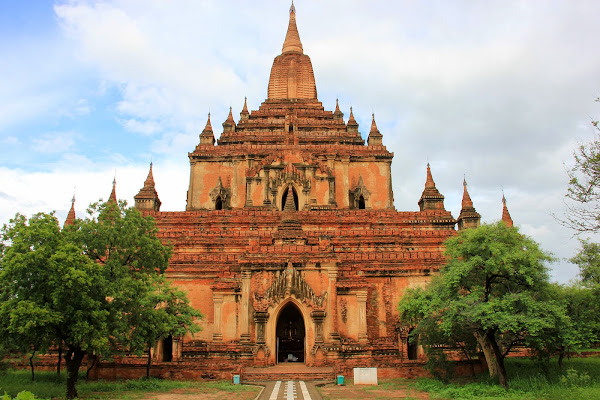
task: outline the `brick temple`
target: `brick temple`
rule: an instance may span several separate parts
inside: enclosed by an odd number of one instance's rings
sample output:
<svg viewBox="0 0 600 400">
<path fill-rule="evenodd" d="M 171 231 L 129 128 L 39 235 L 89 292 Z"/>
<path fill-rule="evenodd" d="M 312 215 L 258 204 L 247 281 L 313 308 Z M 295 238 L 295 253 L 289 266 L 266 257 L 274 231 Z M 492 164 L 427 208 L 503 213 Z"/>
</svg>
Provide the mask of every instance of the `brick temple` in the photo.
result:
<svg viewBox="0 0 600 400">
<path fill-rule="evenodd" d="M 399 325 L 397 305 L 407 288 L 425 285 L 444 262 L 443 242 L 458 230 L 479 225 L 480 220 L 465 186 L 461 214 L 456 220 L 444 207 L 444 197 L 436 188 L 429 165 L 423 169 L 424 189 L 420 197 L 414 196 L 420 211 L 399 213 L 393 206 L 391 167 L 393 154 L 387 150 L 373 116 L 366 143 L 350 108 L 347 120 L 337 104 L 334 111 L 327 111 L 319 100 L 311 60 L 304 52 L 296 24 L 296 13 L 292 4 L 282 52 L 274 58 L 268 85 L 268 97 L 257 110 L 249 112 L 245 102 L 237 123 L 231 110 L 217 141 L 209 118 L 196 146 L 189 154 L 190 174 L 186 211 L 161 213 L 151 167 L 142 189 L 135 197 L 135 207 L 156 219 L 161 239 L 174 247 L 167 275 L 176 285 L 186 290 L 192 305 L 203 313 L 202 331 L 192 337 L 165 339 L 154 352 L 154 359 L 163 376 L 195 376 L 224 377 L 261 366 L 304 364 L 304 368 L 331 367 L 337 373 L 356 367 L 378 367 L 392 375 L 406 375 L 420 364 L 419 346 L 406 342 L 411 327 Z M 99 376 L 122 375 L 128 361 L 114 364 L 100 363 Z M 503 218 L 512 224 L 505 202 Z"/>
</svg>

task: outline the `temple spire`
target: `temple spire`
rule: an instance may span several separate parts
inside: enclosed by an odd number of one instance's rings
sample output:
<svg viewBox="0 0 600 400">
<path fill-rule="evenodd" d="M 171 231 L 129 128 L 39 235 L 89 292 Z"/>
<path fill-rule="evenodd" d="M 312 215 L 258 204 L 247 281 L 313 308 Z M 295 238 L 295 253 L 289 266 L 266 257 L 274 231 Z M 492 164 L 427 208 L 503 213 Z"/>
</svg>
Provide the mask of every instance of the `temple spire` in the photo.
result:
<svg viewBox="0 0 600 400">
<path fill-rule="evenodd" d="M 148 175 L 144 183 L 144 187 L 150 188 L 154 188 L 155 186 L 155 184 L 153 176 L 153 163 L 151 162 L 150 164 L 149 171 Z"/>
<path fill-rule="evenodd" d="M 358 133 L 358 124 L 354 117 L 352 107 L 350 107 L 350 113 L 348 121 L 346 128 L 348 133 Z"/>
<path fill-rule="evenodd" d="M 64 224 L 65 227 L 71 225 L 73 225 L 76 217 L 75 212 L 74 206 L 75 202 L 75 193 L 72 198 L 72 203 L 71 207 Z"/>
<path fill-rule="evenodd" d="M 146 179 L 142 188 L 134 198 L 135 202 L 135 207 L 139 210 L 146 210 L 159 211 L 161 203 L 155 188 L 155 182 L 153 176 L 153 164 L 151 161 L 148 175 Z"/>
<path fill-rule="evenodd" d="M 427 166 L 426 180 L 425 187 L 428 188 L 436 188 L 435 183 L 432 176 L 429 162 L 428 161 Z"/>
<path fill-rule="evenodd" d="M 368 145 L 382 145 L 382 135 L 378 129 L 375 121 L 374 114 L 373 112 L 372 117 L 372 123 L 370 132 L 367 141 Z"/>
<path fill-rule="evenodd" d="M 461 204 L 463 209 L 467 207 L 473 207 L 473 203 L 468 192 L 467 187 L 466 177 L 464 177 L 463 180 L 463 189 L 464 187 L 463 194 L 462 202 Z"/>
<path fill-rule="evenodd" d="M 204 129 L 200 135 L 200 144 L 203 145 L 214 145 L 215 141 L 215 140 L 211 123 L 210 118 L 210 113 L 209 111 L 206 125 Z"/>
<path fill-rule="evenodd" d="M 108 201 L 111 201 L 115 203 L 118 203 L 116 195 L 116 175 L 115 178 L 113 180 L 113 184 L 111 193 L 109 197 Z"/>
<path fill-rule="evenodd" d="M 230 105 L 230 109 L 229 114 L 226 120 L 223 124 L 224 132 L 227 133 L 235 132 L 236 124 L 233 118 L 232 112 L 232 108 Z"/>
<path fill-rule="evenodd" d="M 290 16 L 288 28 L 285 40 L 282 49 L 282 53 L 291 52 L 296 52 L 303 53 L 303 48 L 300 39 L 296 24 L 295 13 L 295 8 L 293 2 L 290 8 Z"/>
<path fill-rule="evenodd" d="M 461 230 L 467 228 L 477 228 L 480 224 L 481 215 L 477 213 L 469 194 L 467 188 L 467 183 L 465 177 L 463 180 L 463 191 L 462 206 L 459 217 L 457 219 L 458 229 Z"/>
<path fill-rule="evenodd" d="M 339 107 L 339 103 L 337 97 L 336 100 L 336 105 L 335 110 L 333 114 L 335 120 L 341 121 L 343 124 L 343 115 L 344 115 L 341 111 Z"/>
<path fill-rule="evenodd" d="M 502 221 L 506 226 L 512 227 L 513 225 L 513 221 L 507 208 L 506 201 L 506 199 L 503 192 L 502 200 L 503 204 Z"/>
<path fill-rule="evenodd" d="M 433 179 L 429 163 L 427 163 L 427 167 L 425 187 L 420 199 L 419 199 L 418 203 L 420 211 L 431 210 L 444 210 L 444 197 L 439 191 L 436 187 L 435 183 Z"/>
<path fill-rule="evenodd" d="M 244 101 L 244 105 L 242 110 L 240 113 L 240 121 L 242 121 L 248 119 L 249 115 L 249 113 L 247 105 L 247 97 L 245 97 Z"/>
</svg>

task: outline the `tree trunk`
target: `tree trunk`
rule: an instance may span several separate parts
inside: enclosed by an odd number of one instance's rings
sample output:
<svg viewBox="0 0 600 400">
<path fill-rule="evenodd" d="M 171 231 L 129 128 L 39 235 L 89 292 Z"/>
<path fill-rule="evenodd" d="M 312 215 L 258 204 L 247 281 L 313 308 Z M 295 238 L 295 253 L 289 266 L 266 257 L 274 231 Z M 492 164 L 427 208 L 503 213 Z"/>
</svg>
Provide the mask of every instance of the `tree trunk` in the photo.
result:
<svg viewBox="0 0 600 400">
<path fill-rule="evenodd" d="M 89 357 L 92 357 L 92 362 L 91 366 L 88 367 L 86 373 L 86 383 L 88 382 L 89 378 L 90 371 L 94 368 L 97 358 L 96 354 L 92 355 L 93 356 L 88 355 L 88 363 L 89 361 Z"/>
<path fill-rule="evenodd" d="M 34 349 L 30 357 L 29 358 L 30 366 L 31 370 L 32 380 L 33 382 L 35 379 L 34 370 L 33 359 L 36 352 Z"/>
<path fill-rule="evenodd" d="M 504 356 L 500 350 L 500 349 L 495 338 L 494 332 L 489 330 L 486 334 L 487 337 L 492 346 L 495 356 L 498 367 L 498 378 L 500 385 L 504 387 L 504 388 L 508 388 L 508 384 L 507 375 L 504 363 Z"/>
<path fill-rule="evenodd" d="M 61 371 L 61 366 L 62 352 L 63 350 L 62 345 L 62 341 L 60 341 L 58 345 L 58 351 L 57 370 L 57 376 L 60 377 Z"/>
<path fill-rule="evenodd" d="M 152 358 L 151 355 L 151 346 L 148 346 L 148 356 L 146 370 L 146 378 L 149 379 L 150 377 L 150 370 Z"/>
<path fill-rule="evenodd" d="M 489 331 L 485 333 L 475 331 L 474 335 L 480 346 L 484 354 L 488 368 L 490 378 L 497 380 L 503 387 L 507 388 L 507 379 L 506 372 L 503 361 L 503 357 L 496 342 L 493 331 Z"/>
<path fill-rule="evenodd" d="M 561 368 L 562 370 L 564 356 L 565 352 L 565 350 L 564 346 L 560 346 L 559 353 L 558 364 L 560 369 Z"/>
<path fill-rule="evenodd" d="M 78 378 L 78 373 L 83 359 L 86 353 L 80 347 L 74 348 L 69 347 L 65 356 L 65 360 L 67 368 L 67 390 L 66 399 L 73 399 L 78 396 L 76 385 Z"/>
</svg>

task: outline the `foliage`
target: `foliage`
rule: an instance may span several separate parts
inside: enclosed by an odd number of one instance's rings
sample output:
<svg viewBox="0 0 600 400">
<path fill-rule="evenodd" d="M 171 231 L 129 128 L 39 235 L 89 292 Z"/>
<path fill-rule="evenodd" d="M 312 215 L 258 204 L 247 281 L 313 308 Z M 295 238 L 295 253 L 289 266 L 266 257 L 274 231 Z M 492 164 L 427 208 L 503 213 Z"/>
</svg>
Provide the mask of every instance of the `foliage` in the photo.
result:
<svg viewBox="0 0 600 400">
<path fill-rule="evenodd" d="M 585 287 L 593 289 L 600 290 L 600 244 L 592 242 L 584 239 L 580 240 L 581 248 L 577 254 L 568 261 L 579 266 L 581 284 Z"/>
<path fill-rule="evenodd" d="M 80 385 L 79 390 L 80 397 L 90 399 L 107 399 L 111 400 L 129 398 L 150 398 L 154 396 L 139 396 L 143 393 L 153 392 L 155 398 L 156 392 L 166 392 L 178 389 L 193 389 L 203 393 L 248 391 L 246 392 L 258 391 L 256 387 L 241 385 L 234 385 L 230 382 L 218 381 L 205 382 L 201 381 L 180 381 L 150 378 L 151 379 L 138 379 L 109 381 L 99 380 Z M 26 370 L 9 370 L 5 376 L 0 376 L 0 394 L 5 392 L 14 397 L 19 392 L 26 389 L 32 392 L 40 399 L 65 399 L 64 389 L 66 377 L 56 377 L 56 374 L 49 371 L 40 371 L 35 382 L 31 382 Z"/>
<path fill-rule="evenodd" d="M 490 400 L 494 399 L 519 400 L 525 399 L 534 400 L 549 399 L 556 400 L 568 398 L 572 400 L 583 400 L 600 398 L 600 358 L 575 358 L 565 362 L 568 367 L 565 372 L 558 369 L 544 370 L 539 363 L 533 360 L 520 358 L 510 358 L 506 360 L 507 370 L 512 386 L 507 390 L 500 388 L 483 375 L 479 376 L 476 381 L 460 384 L 455 382 L 447 384 L 433 379 L 420 379 L 414 384 L 417 389 L 428 392 L 431 398 L 458 399 L 479 399 Z"/>
<path fill-rule="evenodd" d="M 36 214 L 30 220 L 18 215 L 2 228 L 2 252 L 0 276 L 0 321 L 4 328 L 0 330 L 2 336 L 9 345 L 17 339 L 16 346 L 20 349 L 30 348 L 44 350 L 52 343 L 63 342 L 68 373 L 67 386 L 67 398 L 77 397 L 76 385 L 80 365 L 86 354 L 108 355 L 137 343 L 132 334 L 132 326 L 142 318 L 152 319 L 155 313 L 168 322 L 159 325 L 165 332 L 181 335 L 187 331 L 196 329 L 192 319 L 196 317 L 183 293 L 171 288 L 161 276 L 168 264 L 171 249 L 165 248 L 157 237 L 154 221 L 122 203 L 107 202 L 90 205 L 89 217 L 61 230 L 57 219 L 51 214 Z M 147 308 L 141 309 L 143 303 Z"/>
<path fill-rule="evenodd" d="M 35 396 L 31 392 L 25 391 L 23 391 L 18 393 L 14 400 L 34 400 Z M 2 397 L 1 400 L 12 400 L 12 397 L 5 393 Z"/>
<path fill-rule="evenodd" d="M 508 386 L 503 360 L 514 345 L 550 334 L 554 326 L 566 323 L 565 308 L 548 296 L 548 275 L 546 263 L 552 259 L 549 254 L 542 251 L 536 243 L 513 227 L 508 227 L 499 222 L 492 225 L 483 225 L 479 228 L 462 230 L 457 236 L 445 241 L 447 263 L 426 288 L 409 290 L 401 300 L 399 307 L 402 321 L 407 324 L 416 325 L 418 330 L 431 337 L 441 336 L 455 343 L 465 343 L 474 337 L 484 354 L 491 377 L 499 380 L 501 385 Z"/>
<path fill-rule="evenodd" d="M 165 339 L 169 336 L 176 337 L 182 336 L 188 332 L 194 333 L 200 331 L 200 326 L 193 322 L 197 319 L 202 318 L 202 314 L 190 306 L 185 292 L 173 287 L 163 276 L 155 275 L 146 285 L 142 286 L 139 281 L 135 282 L 137 289 L 128 303 L 129 310 L 128 319 L 123 321 L 125 325 L 121 331 L 125 333 L 127 337 L 124 341 L 129 344 L 129 351 L 139 355 L 146 351 L 148 358 L 146 376 L 150 377 L 151 351 L 161 339 Z M 129 330 L 124 328 L 133 327 Z"/>
<path fill-rule="evenodd" d="M 575 164 L 573 168 L 568 171 L 569 177 L 569 185 L 566 197 L 567 197 L 565 218 L 559 221 L 564 225 L 574 230 L 578 233 L 592 232 L 596 232 L 600 231 L 600 136 L 596 136 L 590 143 L 581 144 L 574 154 Z M 592 121 L 593 128 L 600 134 L 600 121 Z M 600 102 L 600 97 L 595 101 Z"/>
</svg>

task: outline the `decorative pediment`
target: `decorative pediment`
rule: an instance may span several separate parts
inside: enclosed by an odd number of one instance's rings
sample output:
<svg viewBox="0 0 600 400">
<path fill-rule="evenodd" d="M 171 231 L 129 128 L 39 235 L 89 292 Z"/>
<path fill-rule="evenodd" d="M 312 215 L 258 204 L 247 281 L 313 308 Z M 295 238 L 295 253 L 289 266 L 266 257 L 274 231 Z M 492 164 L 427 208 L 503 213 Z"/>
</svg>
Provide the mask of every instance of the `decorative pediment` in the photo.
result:
<svg viewBox="0 0 600 400">
<path fill-rule="evenodd" d="M 327 292 L 323 292 L 322 296 L 317 296 L 307 282 L 303 278 L 301 274 L 290 262 L 287 267 L 265 292 L 264 299 L 271 305 L 275 305 L 288 296 L 293 295 L 299 300 L 315 309 L 324 309 Z"/>
<path fill-rule="evenodd" d="M 351 192 L 354 197 L 355 201 L 359 200 L 361 196 L 366 200 L 368 200 L 370 195 L 370 193 L 367 189 L 363 181 L 362 176 L 360 176 L 359 179 L 358 185 Z"/>
<path fill-rule="evenodd" d="M 308 165 L 315 166 L 319 171 L 320 172 L 327 175 L 328 176 L 333 176 L 333 173 L 331 169 L 323 162 L 317 159 L 317 160 L 313 159 L 311 154 L 307 152 L 303 152 L 305 153 L 302 153 L 303 161 Z"/>
<path fill-rule="evenodd" d="M 247 170 L 246 175 L 248 177 L 253 177 L 257 175 L 265 166 L 270 165 L 277 161 L 282 161 L 282 154 L 278 153 L 273 153 L 265 157 L 254 164 L 253 167 Z"/>
<path fill-rule="evenodd" d="M 284 169 L 279 172 L 275 178 L 271 180 L 271 187 L 275 188 L 287 183 L 295 183 L 300 186 L 307 190 L 311 188 L 311 183 L 309 179 L 305 177 L 305 175 L 296 169 L 290 162 Z"/>
<path fill-rule="evenodd" d="M 220 197 L 223 204 L 226 205 L 228 204 L 230 196 L 230 189 L 223 187 L 221 177 L 219 177 L 217 185 L 209 194 L 210 197 L 213 202 L 219 197 Z"/>
</svg>

